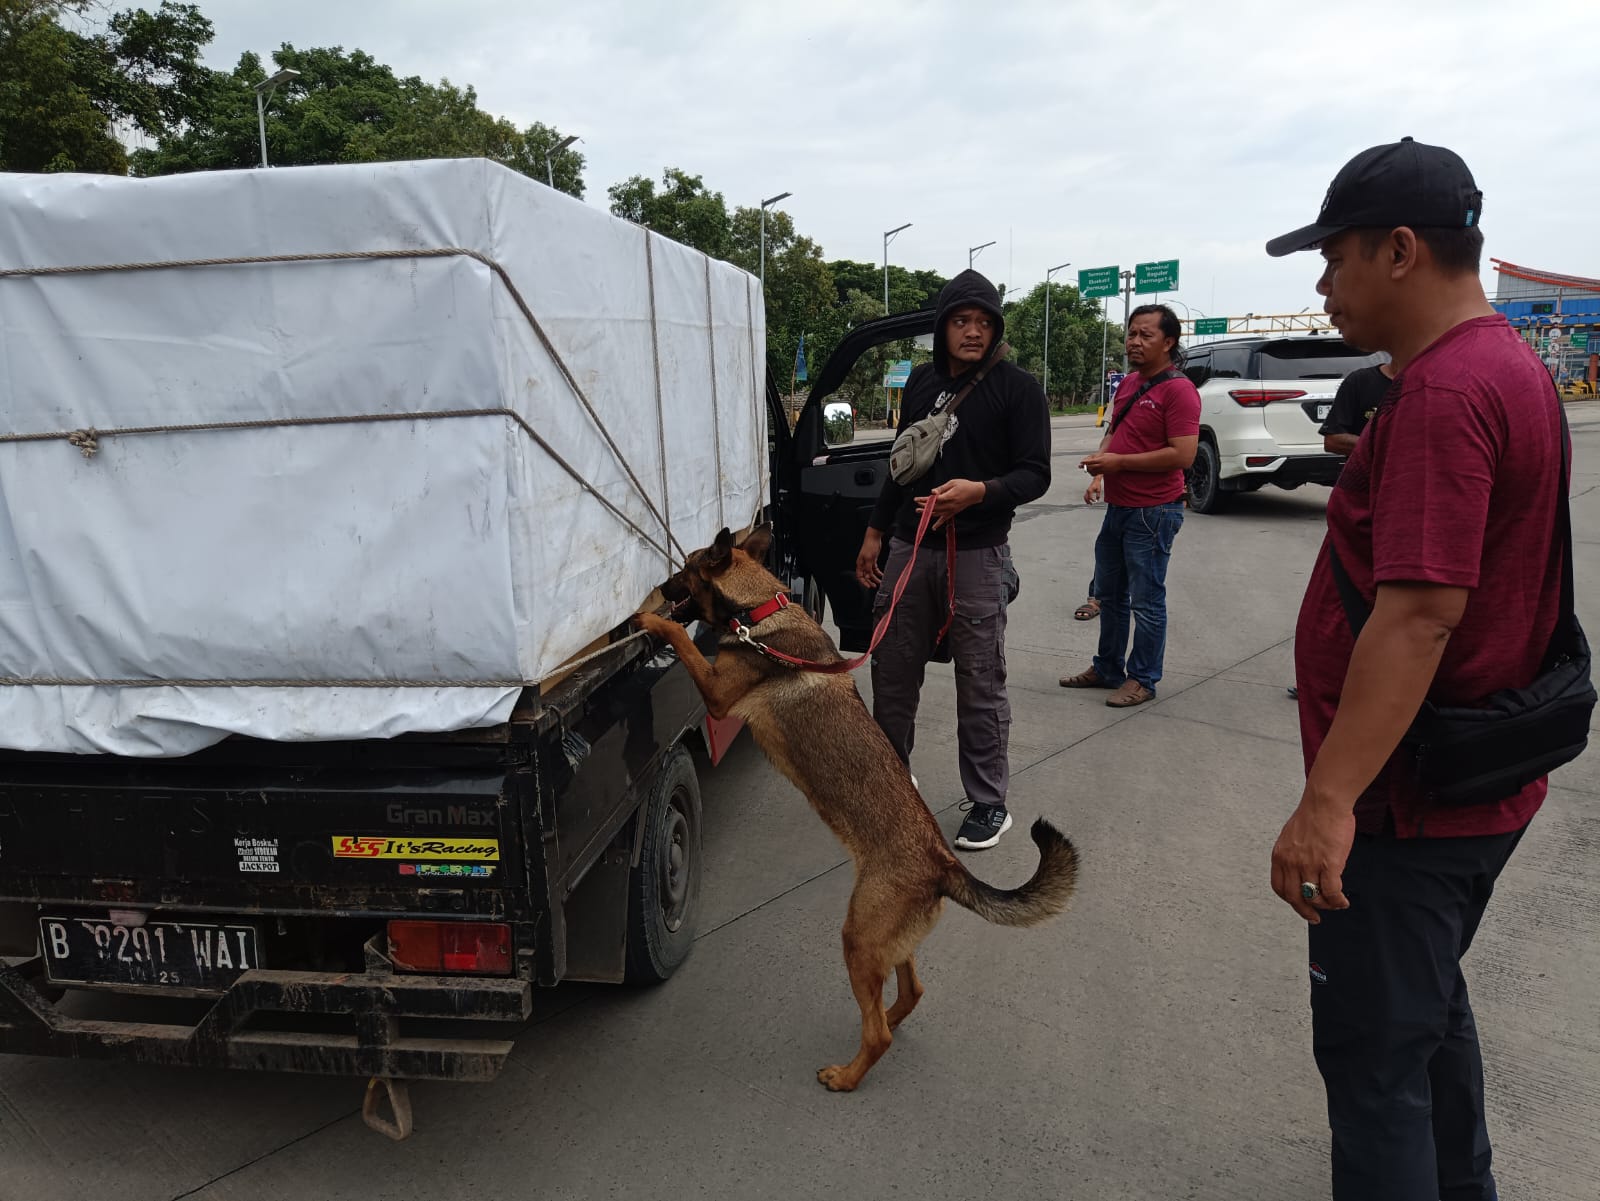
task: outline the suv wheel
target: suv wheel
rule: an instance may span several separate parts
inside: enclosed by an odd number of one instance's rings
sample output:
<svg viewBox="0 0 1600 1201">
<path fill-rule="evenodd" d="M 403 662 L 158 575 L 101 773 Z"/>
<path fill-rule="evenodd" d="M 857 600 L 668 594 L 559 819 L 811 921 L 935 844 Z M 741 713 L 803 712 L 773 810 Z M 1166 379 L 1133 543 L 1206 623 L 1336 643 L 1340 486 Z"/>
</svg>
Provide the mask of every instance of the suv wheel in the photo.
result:
<svg viewBox="0 0 1600 1201">
<path fill-rule="evenodd" d="M 1194 461 L 1187 474 L 1190 493 L 1189 506 L 1195 513 L 1210 514 L 1220 512 L 1226 505 L 1229 496 L 1221 489 L 1219 457 L 1216 447 L 1210 440 L 1202 438 L 1199 443 Z"/>
</svg>

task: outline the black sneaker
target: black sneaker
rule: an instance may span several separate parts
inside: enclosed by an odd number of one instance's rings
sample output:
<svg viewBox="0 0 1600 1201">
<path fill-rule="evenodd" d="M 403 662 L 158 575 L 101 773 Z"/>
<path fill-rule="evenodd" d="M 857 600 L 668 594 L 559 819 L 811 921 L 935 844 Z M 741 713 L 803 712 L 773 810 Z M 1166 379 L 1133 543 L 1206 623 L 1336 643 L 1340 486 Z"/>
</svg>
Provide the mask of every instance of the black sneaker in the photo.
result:
<svg viewBox="0 0 1600 1201">
<path fill-rule="evenodd" d="M 970 810 L 959 831 L 954 843 L 956 848 L 964 850 L 986 849 L 995 846 L 1003 834 L 1012 827 L 1012 819 L 1005 806 L 982 803 L 966 802 Z"/>
</svg>

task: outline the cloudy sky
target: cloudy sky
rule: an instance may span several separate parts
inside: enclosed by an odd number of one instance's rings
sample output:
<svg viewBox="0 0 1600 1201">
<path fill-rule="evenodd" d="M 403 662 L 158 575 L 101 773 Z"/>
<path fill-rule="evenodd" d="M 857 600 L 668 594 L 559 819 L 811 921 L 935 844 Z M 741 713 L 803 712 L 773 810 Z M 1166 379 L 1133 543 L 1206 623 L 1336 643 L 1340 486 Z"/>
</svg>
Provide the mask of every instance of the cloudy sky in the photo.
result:
<svg viewBox="0 0 1600 1201">
<path fill-rule="evenodd" d="M 783 206 L 830 257 L 880 261 L 883 230 L 912 221 L 890 249 L 892 262 L 951 273 L 966 266 L 968 247 L 995 240 L 976 263 L 995 280 L 1026 290 L 1060 261 L 1080 267 L 1180 259 L 1180 301 L 1205 314 L 1290 313 L 1316 305 L 1314 256 L 1267 260 L 1263 241 L 1313 218 L 1332 173 L 1357 150 L 1407 134 L 1460 151 L 1484 192 L 1488 255 L 1538 267 L 1600 276 L 1600 157 L 1593 118 L 1594 64 L 1600 57 L 1600 4 L 1593 0 L 1358 0 L 1302 5 L 1236 0 L 1086 4 L 1077 0 L 559 0 L 197 0 L 217 28 L 209 62 L 227 68 L 247 49 L 269 56 L 279 45 L 360 47 L 401 74 L 476 86 L 484 109 L 522 123 L 540 120 L 582 137 L 589 202 L 604 207 L 609 184 L 671 165 L 699 174 L 733 206 L 791 190 Z"/>
</svg>

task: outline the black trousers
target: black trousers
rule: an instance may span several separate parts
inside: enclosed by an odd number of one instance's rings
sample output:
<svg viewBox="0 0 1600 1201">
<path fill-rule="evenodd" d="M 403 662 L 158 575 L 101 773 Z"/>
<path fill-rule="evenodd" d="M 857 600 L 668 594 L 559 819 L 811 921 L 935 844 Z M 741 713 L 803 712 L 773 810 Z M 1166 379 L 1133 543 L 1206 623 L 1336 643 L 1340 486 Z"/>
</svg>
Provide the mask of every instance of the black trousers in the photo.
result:
<svg viewBox="0 0 1600 1201">
<path fill-rule="evenodd" d="M 1006 685 L 1005 633 L 1012 568 L 1007 545 L 956 550 L 955 611 L 948 636 L 955 675 L 958 765 L 965 794 L 972 801 L 1005 807 L 1009 784 L 1008 748 L 1011 712 Z M 890 626 L 872 660 L 873 715 L 902 760 L 908 764 L 915 741 L 915 723 L 926 666 L 937 634 L 948 616 L 949 586 L 946 552 L 941 544 L 923 548 L 916 557 L 905 590 Z M 881 619 L 891 599 L 893 585 L 912 557 L 912 543 L 894 536 L 874 608 L 874 623 Z"/>
<path fill-rule="evenodd" d="M 1326 1087 L 1332 1140 L 1333 1198 L 1343 1201 L 1496 1201 L 1484 1108 L 1482 1059 L 1460 961 L 1470 946 L 1498 876 L 1525 831 L 1490 836 L 1434 839 L 1357 835 L 1342 880 L 1350 908 L 1322 914 L 1321 924 L 1309 927 L 1313 1050 Z"/>
</svg>

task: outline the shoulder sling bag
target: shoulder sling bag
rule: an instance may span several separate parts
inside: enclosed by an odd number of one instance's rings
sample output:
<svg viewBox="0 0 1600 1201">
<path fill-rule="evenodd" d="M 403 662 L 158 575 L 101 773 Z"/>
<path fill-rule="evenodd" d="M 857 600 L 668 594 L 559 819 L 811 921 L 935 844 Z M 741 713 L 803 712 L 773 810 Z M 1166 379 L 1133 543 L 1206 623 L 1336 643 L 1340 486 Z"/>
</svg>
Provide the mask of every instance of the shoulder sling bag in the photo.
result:
<svg viewBox="0 0 1600 1201">
<path fill-rule="evenodd" d="M 896 437 L 889 456 L 889 471 L 896 485 L 908 486 L 926 474 L 937 459 L 943 444 L 951 416 L 959 405 L 979 384 L 993 365 L 1009 352 L 1009 345 L 1002 341 L 947 404 L 941 407 L 936 401 L 933 413 L 909 426 Z"/>
</svg>

